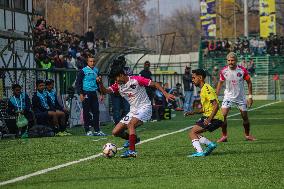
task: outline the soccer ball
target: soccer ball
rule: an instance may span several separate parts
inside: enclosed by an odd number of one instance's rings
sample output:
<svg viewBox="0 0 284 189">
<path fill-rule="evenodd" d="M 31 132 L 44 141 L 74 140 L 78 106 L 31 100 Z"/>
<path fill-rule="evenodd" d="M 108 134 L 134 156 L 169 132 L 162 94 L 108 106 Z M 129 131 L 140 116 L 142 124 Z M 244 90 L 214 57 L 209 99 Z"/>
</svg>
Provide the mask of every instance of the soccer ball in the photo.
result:
<svg viewBox="0 0 284 189">
<path fill-rule="evenodd" d="M 106 143 L 103 147 L 103 153 L 104 157 L 105 157 L 109 158 L 114 157 L 117 152 L 117 148 L 115 144 L 111 143 Z"/>
</svg>

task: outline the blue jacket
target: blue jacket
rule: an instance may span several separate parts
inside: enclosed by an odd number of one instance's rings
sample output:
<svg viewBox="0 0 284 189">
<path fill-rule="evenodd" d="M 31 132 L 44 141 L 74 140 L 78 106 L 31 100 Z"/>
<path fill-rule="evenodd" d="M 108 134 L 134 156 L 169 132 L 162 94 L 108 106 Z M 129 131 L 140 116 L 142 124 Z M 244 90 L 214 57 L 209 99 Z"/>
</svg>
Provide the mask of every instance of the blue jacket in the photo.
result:
<svg viewBox="0 0 284 189">
<path fill-rule="evenodd" d="M 97 75 L 98 77 L 98 72 L 99 72 L 97 68 L 95 66 L 92 70 L 88 65 L 81 70 L 79 72 L 77 76 L 76 84 L 77 92 L 78 90 L 79 94 L 83 94 L 87 92 L 94 92 L 98 90 L 98 86 L 96 81 Z"/>
<path fill-rule="evenodd" d="M 32 98 L 32 102 L 33 110 L 35 114 L 38 113 L 44 112 L 51 111 L 51 104 L 50 100 L 47 96 L 47 93 L 44 91 L 41 93 L 37 91 L 38 92 L 35 92 L 33 97 Z"/>
<path fill-rule="evenodd" d="M 8 105 L 7 112 L 8 114 L 13 115 L 18 111 L 31 111 L 31 103 L 29 98 L 27 94 L 23 93 L 21 93 L 19 97 L 20 98 L 15 97 L 14 95 L 10 97 L 9 102 L 8 100 Z"/>
<path fill-rule="evenodd" d="M 47 98 L 49 98 L 49 102 L 51 102 L 50 105 L 50 109 L 55 110 L 53 111 L 59 110 L 63 111 L 63 106 L 58 102 L 57 95 L 56 91 L 54 89 L 50 91 L 50 92 L 46 90 Z"/>
</svg>

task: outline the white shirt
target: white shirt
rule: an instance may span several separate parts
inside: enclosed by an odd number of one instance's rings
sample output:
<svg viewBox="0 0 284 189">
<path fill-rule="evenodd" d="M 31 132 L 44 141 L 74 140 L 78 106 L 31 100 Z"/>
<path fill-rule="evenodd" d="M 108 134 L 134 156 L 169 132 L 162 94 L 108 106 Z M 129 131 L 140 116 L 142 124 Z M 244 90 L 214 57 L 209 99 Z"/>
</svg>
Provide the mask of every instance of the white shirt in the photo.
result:
<svg viewBox="0 0 284 189">
<path fill-rule="evenodd" d="M 224 92 L 224 99 L 229 100 L 236 102 L 245 102 L 246 100 L 244 84 L 244 80 L 246 80 L 250 79 L 250 77 L 247 70 L 242 66 L 238 65 L 235 70 L 232 70 L 228 67 L 230 66 L 226 66 L 221 70 L 220 75 L 220 81 L 225 81 L 226 83 L 226 88 Z"/>
<path fill-rule="evenodd" d="M 141 76 L 130 76 L 128 82 L 124 84 L 120 85 L 117 83 L 115 83 L 108 88 L 114 93 L 119 92 L 121 96 L 127 100 L 129 102 L 130 106 L 130 112 L 135 112 L 142 107 L 149 106 L 151 106 L 151 102 L 149 99 L 145 89 L 145 86 L 149 86 L 151 82 L 152 81 Z"/>
</svg>

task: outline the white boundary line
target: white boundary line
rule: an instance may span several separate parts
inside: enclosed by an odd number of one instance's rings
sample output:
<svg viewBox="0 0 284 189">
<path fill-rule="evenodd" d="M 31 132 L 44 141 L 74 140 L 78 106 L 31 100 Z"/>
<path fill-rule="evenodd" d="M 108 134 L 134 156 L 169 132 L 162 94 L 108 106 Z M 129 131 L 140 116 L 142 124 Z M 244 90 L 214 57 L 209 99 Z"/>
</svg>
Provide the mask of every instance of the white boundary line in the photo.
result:
<svg viewBox="0 0 284 189">
<path fill-rule="evenodd" d="M 12 179 L 6 181 L 0 182 L 0 186 L 1 186 L 13 183 L 20 181 L 25 180 L 31 177 L 37 176 L 52 171 L 69 166 L 75 164 L 90 160 L 95 159 L 103 155 L 104 154 L 100 153 L 95 155 L 94 155 L 84 158 L 66 163 L 49 168 L 34 172 L 35 173 L 32 173 Z M 160 138 L 178 133 L 185 131 L 193 127 L 194 126 L 190 126 L 176 131 L 164 134 L 151 138 L 144 140 L 137 144 L 138 145 L 152 141 Z M 279 103 L 282 101 L 279 101 L 275 102 L 267 104 L 254 108 L 248 110 L 248 111 L 252 111 L 275 104 Z M 232 117 L 240 114 L 241 113 L 237 113 L 229 116 L 227 117 Z M 118 148 L 118 150 L 122 150 L 124 148 Z"/>
</svg>

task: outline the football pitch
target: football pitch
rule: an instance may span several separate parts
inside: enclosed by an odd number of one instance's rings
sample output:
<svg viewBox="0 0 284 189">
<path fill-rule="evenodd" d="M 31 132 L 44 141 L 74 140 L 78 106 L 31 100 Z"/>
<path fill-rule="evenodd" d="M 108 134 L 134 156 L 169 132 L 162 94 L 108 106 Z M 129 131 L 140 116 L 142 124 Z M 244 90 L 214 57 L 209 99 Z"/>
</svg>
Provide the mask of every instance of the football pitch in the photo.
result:
<svg viewBox="0 0 284 189">
<path fill-rule="evenodd" d="M 173 112 L 176 116 L 170 120 L 158 122 L 149 122 L 138 128 L 138 133 L 143 143 L 137 146 L 138 157 L 134 159 L 120 159 L 121 149 L 115 158 L 108 159 L 98 155 L 102 150 L 102 146 L 109 141 L 120 147 L 124 141 L 113 136 L 101 137 L 91 137 L 83 136 L 83 128 L 74 128 L 70 130 L 74 136 L 30 139 L 0 140 L 0 188 L 35 189 L 66 189 L 113 188 L 117 189 L 134 188 L 154 188 L 192 188 L 196 189 L 213 188 L 266 188 L 284 188 L 284 102 L 264 101 L 256 101 L 249 113 L 251 125 L 251 133 L 259 140 L 252 142 L 245 141 L 243 133 L 242 120 L 236 108 L 232 109 L 228 123 L 228 130 L 229 138 L 227 143 L 218 144 L 217 148 L 210 156 L 197 158 L 187 158 L 194 150 L 188 137 L 188 128 L 201 116 L 183 117 L 182 112 Z M 220 137 L 220 129 L 212 133 L 206 133 L 205 136 L 215 141 Z M 110 135 L 113 125 L 102 126 L 104 132 Z"/>
</svg>

